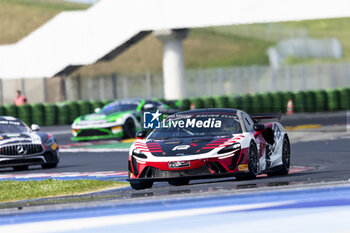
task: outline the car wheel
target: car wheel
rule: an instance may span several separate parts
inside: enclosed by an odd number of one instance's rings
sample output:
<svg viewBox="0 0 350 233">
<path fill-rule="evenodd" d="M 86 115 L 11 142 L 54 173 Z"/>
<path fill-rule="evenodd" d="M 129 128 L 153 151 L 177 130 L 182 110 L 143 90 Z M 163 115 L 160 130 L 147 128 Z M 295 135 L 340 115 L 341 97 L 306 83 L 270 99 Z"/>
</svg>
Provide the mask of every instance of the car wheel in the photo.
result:
<svg viewBox="0 0 350 233">
<path fill-rule="evenodd" d="M 47 164 L 43 164 L 41 165 L 43 169 L 47 169 L 56 168 L 58 163 L 49 163 Z"/>
<path fill-rule="evenodd" d="M 248 166 L 249 172 L 247 176 L 247 178 L 253 179 L 257 177 L 259 166 L 259 159 L 257 150 L 255 145 L 252 141 L 249 148 L 248 161 Z"/>
<path fill-rule="evenodd" d="M 130 185 L 133 189 L 138 190 L 151 188 L 153 186 L 153 182 L 151 181 L 130 181 Z"/>
<path fill-rule="evenodd" d="M 266 174 L 270 176 L 281 175 L 286 175 L 289 173 L 290 163 L 290 144 L 289 140 L 287 136 L 284 136 L 283 141 L 282 152 L 281 156 L 282 160 L 282 165 L 277 168 L 277 169 L 278 170 L 274 169 L 270 172 L 269 172 Z"/>
<path fill-rule="evenodd" d="M 46 162 L 47 163 L 45 163 L 40 166 L 44 169 L 48 169 L 57 167 L 59 161 L 59 157 L 58 152 L 45 152 L 44 154 Z"/>
<path fill-rule="evenodd" d="M 12 168 L 16 171 L 20 171 L 27 170 L 29 166 L 27 165 L 23 165 L 19 166 L 15 166 Z"/>
<path fill-rule="evenodd" d="M 178 179 L 174 180 L 170 180 L 167 182 L 171 185 L 175 186 L 179 186 L 188 185 L 189 184 L 189 180 L 187 179 Z"/>
<path fill-rule="evenodd" d="M 136 129 L 135 130 L 135 125 L 134 121 L 130 118 L 128 119 L 127 119 L 123 126 L 124 137 L 127 138 L 133 138 L 135 137 L 135 133 Z"/>
</svg>

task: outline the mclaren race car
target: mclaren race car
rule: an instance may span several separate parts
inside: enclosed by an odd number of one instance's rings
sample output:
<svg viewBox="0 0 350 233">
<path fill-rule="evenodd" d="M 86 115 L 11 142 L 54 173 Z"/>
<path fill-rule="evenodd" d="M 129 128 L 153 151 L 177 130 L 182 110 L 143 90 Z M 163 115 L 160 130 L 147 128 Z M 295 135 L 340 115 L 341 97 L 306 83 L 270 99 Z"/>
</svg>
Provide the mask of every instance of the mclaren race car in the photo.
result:
<svg viewBox="0 0 350 233">
<path fill-rule="evenodd" d="M 239 178 L 254 178 L 258 175 L 264 173 L 268 175 L 287 175 L 290 167 L 290 144 L 288 135 L 283 127 L 279 122 L 259 123 L 262 119 L 275 118 L 277 114 L 250 115 L 241 110 L 229 109 L 201 109 L 182 112 L 169 116 L 160 126 L 156 128 L 146 137 L 147 131 L 143 130 L 137 133 L 137 139 L 130 148 L 128 165 L 130 185 L 133 189 L 143 189 L 152 187 L 154 181 L 166 181 L 172 185 L 187 185 L 191 179 L 213 178 L 233 175 Z"/>
<path fill-rule="evenodd" d="M 27 170 L 29 165 L 41 165 L 44 169 L 56 167 L 59 162 L 59 154 L 57 142 L 53 136 L 47 133 L 39 132 L 40 128 L 38 125 L 32 125 L 32 130 L 24 123 L 17 118 L 6 116 L 0 116 L 0 167 L 13 167 L 14 170 Z"/>
<path fill-rule="evenodd" d="M 174 113 L 174 110 L 165 104 L 159 101 L 140 99 L 125 99 L 115 101 L 105 106 L 101 109 L 96 109 L 94 113 L 79 117 L 75 119 L 71 127 L 73 136 L 70 140 L 75 141 L 80 141 L 115 138 L 133 138 L 137 130 L 141 129 L 142 111 L 150 111 L 155 109 L 159 109 L 164 113 Z"/>
</svg>

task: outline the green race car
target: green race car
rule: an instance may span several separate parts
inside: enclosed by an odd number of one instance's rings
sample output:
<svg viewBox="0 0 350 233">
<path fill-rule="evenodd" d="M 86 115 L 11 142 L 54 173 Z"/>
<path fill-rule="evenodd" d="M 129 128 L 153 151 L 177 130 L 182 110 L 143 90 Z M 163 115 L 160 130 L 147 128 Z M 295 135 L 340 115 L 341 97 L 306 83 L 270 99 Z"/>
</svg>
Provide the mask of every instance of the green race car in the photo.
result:
<svg viewBox="0 0 350 233">
<path fill-rule="evenodd" d="M 82 116 L 76 118 L 71 126 L 73 136 L 70 140 L 75 141 L 80 141 L 104 139 L 117 138 L 135 138 L 135 132 L 141 129 L 142 116 L 143 111 L 156 111 L 158 108 L 160 112 L 169 114 L 175 112 L 169 106 L 159 101 L 140 99 L 125 99 L 123 100 L 117 100 L 105 106 L 101 109 L 96 109 L 94 113 Z"/>
</svg>

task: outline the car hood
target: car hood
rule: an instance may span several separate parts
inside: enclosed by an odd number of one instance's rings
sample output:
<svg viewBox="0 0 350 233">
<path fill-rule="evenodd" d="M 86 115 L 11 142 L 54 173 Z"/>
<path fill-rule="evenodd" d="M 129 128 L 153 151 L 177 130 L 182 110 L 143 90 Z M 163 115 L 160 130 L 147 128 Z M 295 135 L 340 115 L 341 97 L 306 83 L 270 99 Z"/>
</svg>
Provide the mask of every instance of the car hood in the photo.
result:
<svg viewBox="0 0 350 233">
<path fill-rule="evenodd" d="M 39 136 L 33 133 L 26 133 L 22 132 L 24 133 L 6 133 L 0 134 L 0 146 L 12 144 L 23 143 L 30 143 L 40 144 L 41 142 L 41 140 Z"/>
<path fill-rule="evenodd" d="M 88 114 L 81 117 L 81 120 L 88 121 L 92 121 L 105 120 L 109 119 L 107 117 L 107 115 L 95 113 L 91 113 L 93 114 Z"/>
<path fill-rule="evenodd" d="M 101 123 L 112 122 L 119 118 L 123 117 L 124 113 L 125 114 L 131 113 L 131 111 L 124 111 L 122 112 L 116 112 L 108 115 L 97 113 L 88 114 L 80 117 L 75 120 L 74 123 L 78 124 L 83 122 L 96 123 Z"/>
<path fill-rule="evenodd" d="M 156 156 L 176 156 L 193 155 L 205 153 L 210 151 L 216 148 L 220 147 L 224 148 L 226 146 L 239 141 L 239 138 L 236 138 L 231 135 L 226 136 L 206 137 L 184 138 L 176 138 L 160 140 L 152 140 L 154 139 L 146 140 L 139 140 L 135 141 L 135 148 L 140 150 L 143 152 L 149 152 Z"/>
</svg>

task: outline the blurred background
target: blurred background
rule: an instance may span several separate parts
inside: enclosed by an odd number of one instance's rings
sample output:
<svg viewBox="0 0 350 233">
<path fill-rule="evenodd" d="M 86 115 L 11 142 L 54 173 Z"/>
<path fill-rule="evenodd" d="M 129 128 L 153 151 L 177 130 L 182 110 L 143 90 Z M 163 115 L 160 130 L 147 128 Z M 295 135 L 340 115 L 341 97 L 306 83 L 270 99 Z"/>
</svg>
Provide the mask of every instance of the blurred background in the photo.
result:
<svg viewBox="0 0 350 233">
<path fill-rule="evenodd" d="M 184 74 L 183 96 L 170 104 L 183 110 L 190 108 L 191 104 L 197 108 L 206 107 L 226 107 L 241 108 L 249 112 L 259 112 L 286 111 L 287 101 L 292 99 L 296 112 L 336 111 L 350 109 L 350 25 L 350 18 L 338 18 L 287 22 L 249 24 L 194 28 L 190 29 L 187 37 L 183 40 Z M 0 114 L 18 116 L 28 123 L 34 123 L 46 125 L 57 124 L 69 124 L 75 117 L 84 114 L 113 100 L 134 97 L 165 99 L 162 68 L 163 44 L 153 33 L 146 33 L 112 59 L 80 67 L 69 73 L 52 77 L 18 77 L 4 78 L 0 76 Z M 21 41 L 63 11 L 78 11 L 88 9 L 95 4 L 99 4 L 97 0 L 0 0 L 0 45 L 8 45 Z M 28 105 L 18 108 L 12 104 L 17 90 L 21 90 L 28 100 Z"/>
</svg>

